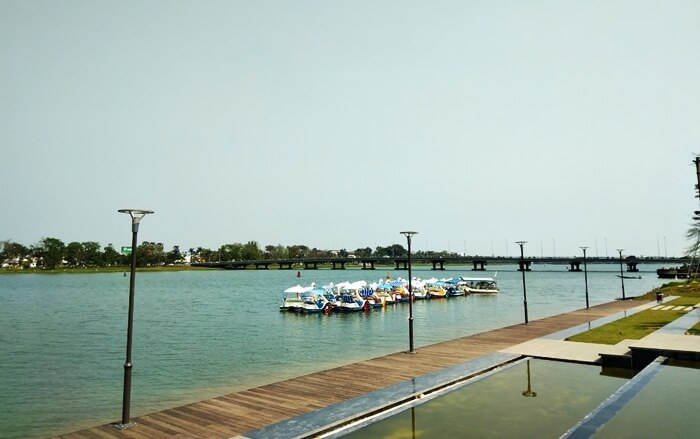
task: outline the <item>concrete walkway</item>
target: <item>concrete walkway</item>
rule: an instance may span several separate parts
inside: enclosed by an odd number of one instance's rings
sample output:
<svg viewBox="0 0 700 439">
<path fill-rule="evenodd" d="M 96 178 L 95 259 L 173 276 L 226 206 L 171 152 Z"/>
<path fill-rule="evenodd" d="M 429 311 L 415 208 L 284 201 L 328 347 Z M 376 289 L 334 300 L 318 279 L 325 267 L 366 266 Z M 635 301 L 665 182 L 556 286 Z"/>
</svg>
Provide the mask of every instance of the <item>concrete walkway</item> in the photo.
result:
<svg viewBox="0 0 700 439">
<path fill-rule="evenodd" d="M 500 351 L 504 353 L 517 354 L 539 358 L 597 364 L 601 362 L 601 357 L 606 355 L 610 356 L 623 355 L 635 349 L 653 350 L 663 352 L 683 352 L 691 355 L 700 354 L 700 336 L 693 336 L 685 335 L 686 331 L 699 322 L 700 318 L 700 309 L 696 307 L 677 307 L 662 305 L 651 302 L 632 309 L 598 320 L 587 325 L 581 325 L 541 338 L 533 339 Z M 663 327 L 639 340 L 624 340 L 614 345 L 574 342 L 564 340 L 565 337 L 591 329 L 646 309 L 666 309 L 670 308 L 689 312 Z M 676 297 L 669 297 L 665 301 L 670 301 Z"/>
</svg>

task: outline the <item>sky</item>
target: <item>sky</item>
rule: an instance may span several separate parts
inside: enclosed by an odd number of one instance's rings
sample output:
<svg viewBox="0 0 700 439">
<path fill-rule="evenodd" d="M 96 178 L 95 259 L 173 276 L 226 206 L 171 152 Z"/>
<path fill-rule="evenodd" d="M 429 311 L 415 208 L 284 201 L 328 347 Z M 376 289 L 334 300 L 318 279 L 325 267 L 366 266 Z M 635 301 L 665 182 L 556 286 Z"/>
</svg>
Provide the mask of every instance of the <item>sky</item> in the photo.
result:
<svg viewBox="0 0 700 439">
<path fill-rule="evenodd" d="M 353 249 L 406 243 L 400 231 L 417 231 L 412 249 L 509 256 L 520 254 L 515 241 L 526 241 L 526 256 L 572 256 L 588 245 L 588 256 L 617 256 L 617 247 L 634 256 L 680 256 L 689 245 L 684 235 L 698 206 L 694 157 L 700 153 L 700 2 L 664 0 L 535 1 L 399 0 L 308 1 L 76 1 L 0 0 L 0 182 L 2 193 L 0 239 L 32 245 L 47 237 L 120 246 L 131 244 L 130 219 L 116 210 L 133 207 L 156 211 L 142 220 L 138 241 L 162 242 L 166 246 L 217 248 L 226 243 L 257 241 L 260 246 L 301 244 L 320 249 Z"/>
</svg>

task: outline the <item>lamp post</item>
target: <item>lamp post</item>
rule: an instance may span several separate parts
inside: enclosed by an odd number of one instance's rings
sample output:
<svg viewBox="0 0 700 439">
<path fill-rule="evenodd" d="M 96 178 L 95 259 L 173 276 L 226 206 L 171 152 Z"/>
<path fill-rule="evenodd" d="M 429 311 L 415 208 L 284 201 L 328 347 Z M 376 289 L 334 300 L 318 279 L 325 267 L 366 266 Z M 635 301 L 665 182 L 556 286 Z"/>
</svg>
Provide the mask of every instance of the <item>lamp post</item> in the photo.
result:
<svg viewBox="0 0 700 439">
<path fill-rule="evenodd" d="M 126 213 L 130 215 L 132 222 L 131 272 L 130 277 L 129 300 L 127 335 L 126 360 L 124 366 L 124 385 L 123 394 L 122 417 L 121 422 L 113 425 L 119 429 L 124 429 L 134 427 L 135 423 L 130 422 L 130 405 L 131 383 L 131 372 L 133 364 L 131 358 L 133 326 L 134 298 L 136 258 L 137 242 L 137 235 L 140 221 L 145 215 L 155 213 L 151 210 L 133 209 L 119 209 L 118 213 Z"/>
<path fill-rule="evenodd" d="M 523 304 L 524 302 L 524 308 L 525 324 L 528 324 L 528 316 L 527 299 L 526 292 L 525 271 L 524 254 L 524 250 L 523 246 L 528 241 L 518 241 L 516 242 L 520 247 L 521 255 L 520 262 L 520 266 L 522 273 L 523 295 L 524 299 Z"/>
<path fill-rule="evenodd" d="M 622 300 L 626 300 L 625 295 L 624 281 L 623 266 L 622 251 L 625 249 L 616 249 L 619 253 L 620 269 L 620 273 L 622 292 Z"/>
<path fill-rule="evenodd" d="M 583 246 L 581 247 L 580 247 L 583 251 L 584 272 L 585 286 L 586 309 L 589 309 L 589 296 L 588 292 L 587 273 L 587 266 L 586 251 L 588 247 L 584 246 Z"/>
<path fill-rule="evenodd" d="M 413 334 L 413 318 L 412 305 L 413 301 L 412 284 L 411 261 L 411 238 L 418 232 L 410 231 L 404 231 L 399 233 L 403 234 L 407 239 L 408 251 L 408 261 L 409 301 L 409 353 L 415 353 L 414 347 Z"/>
</svg>

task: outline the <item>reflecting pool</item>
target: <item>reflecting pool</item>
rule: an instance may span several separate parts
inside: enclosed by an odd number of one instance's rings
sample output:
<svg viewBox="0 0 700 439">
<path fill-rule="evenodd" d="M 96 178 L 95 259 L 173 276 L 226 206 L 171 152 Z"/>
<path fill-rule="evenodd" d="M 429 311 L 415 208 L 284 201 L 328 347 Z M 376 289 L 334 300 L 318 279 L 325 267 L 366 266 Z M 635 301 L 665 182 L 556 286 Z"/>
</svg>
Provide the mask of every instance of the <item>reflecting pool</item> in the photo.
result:
<svg viewBox="0 0 700 439">
<path fill-rule="evenodd" d="M 609 422 L 600 429 L 593 437 L 598 438 L 653 437 L 669 437 L 684 438 L 695 437 L 700 431 L 700 419 L 697 415 L 697 407 L 700 400 L 700 364 L 687 362 L 671 361 L 655 377 L 652 381 L 648 384 Z"/>
<path fill-rule="evenodd" d="M 344 436 L 348 438 L 419 438 L 448 437 L 474 438 L 531 437 L 557 437 L 563 434 L 627 381 L 628 374 L 607 370 L 603 373 L 600 367 L 581 364 L 528 359 L 446 394 Z"/>
</svg>

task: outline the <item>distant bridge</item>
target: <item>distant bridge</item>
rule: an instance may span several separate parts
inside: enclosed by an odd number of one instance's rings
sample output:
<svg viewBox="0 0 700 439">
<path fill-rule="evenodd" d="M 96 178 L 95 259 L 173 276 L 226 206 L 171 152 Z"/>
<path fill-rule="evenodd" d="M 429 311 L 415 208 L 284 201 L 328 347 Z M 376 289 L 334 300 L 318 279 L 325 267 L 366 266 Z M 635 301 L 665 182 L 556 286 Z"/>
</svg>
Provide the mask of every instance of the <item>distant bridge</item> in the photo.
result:
<svg viewBox="0 0 700 439">
<path fill-rule="evenodd" d="M 203 267 L 242 270 L 247 269 L 268 269 L 272 268 L 283 269 L 318 269 L 322 267 L 334 269 L 345 269 L 347 265 L 360 266 L 364 270 L 373 270 L 380 266 L 384 267 L 393 265 L 395 270 L 408 269 L 408 256 L 402 257 L 335 257 L 291 259 L 271 259 L 191 263 L 195 267 Z M 432 270 L 445 270 L 445 265 L 471 265 L 473 271 L 485 271 L 487 265 L 518 264 L 518 270 L 530 271 L 533 264 L 552 264 L 569 265 L 569 271 L 577 272 L 582 271 L 583 257 L 527 257 L 522 259 L 518 257 L 485 257 L 477 256 L 429 257 L 411 256 L 411 264 L 432 264 Z M 635 272 L 639 271 L 637 266 L 642 263 L 680 265 L 691 261 L 687 258 L 673 258 L 651 257 L 640 258 L 629 256 L 622 261 L 627 267 L 627 272 Z M 619 264 L 621 259 L 613 257 L 586 257 L 586 264 Z"/>
</svg>

